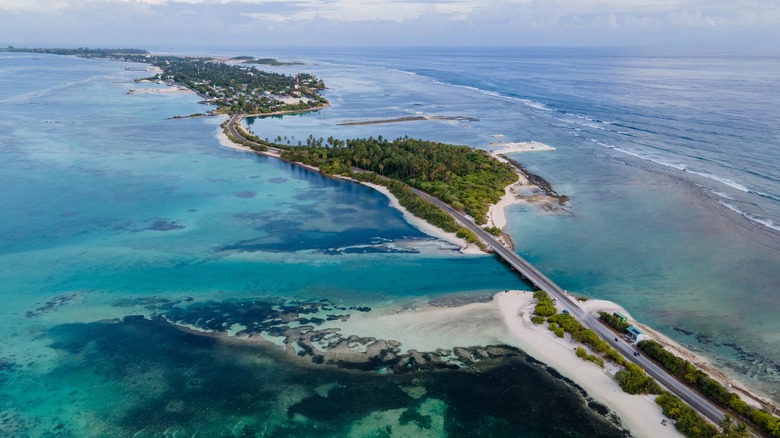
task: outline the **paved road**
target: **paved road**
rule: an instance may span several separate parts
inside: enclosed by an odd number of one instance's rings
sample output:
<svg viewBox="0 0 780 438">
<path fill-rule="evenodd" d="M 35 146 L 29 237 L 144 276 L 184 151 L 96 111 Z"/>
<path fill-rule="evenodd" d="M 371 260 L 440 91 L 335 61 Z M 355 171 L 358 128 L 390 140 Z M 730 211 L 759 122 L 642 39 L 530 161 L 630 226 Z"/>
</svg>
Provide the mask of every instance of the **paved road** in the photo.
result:
<svg viewBox="0 0 780 438">
<path fill-rule="evenodd" d="M 497 255 L 509 264 L 537 287 L 547 292 L 561 303 L 574 316 L 587 327 L 593 330 L 612 345 L 628 359 L 639 365 L 651 376 L 673 393 L 682 399 L 707 418 L 719 424 L 724 416 L 723 412 L 689 388 L 679 382 L 665 371 L 643 356 L 634 356 L 634 347 L 622 340 L 615 341 L 614 333 L 602 325 L 592 316 L 581 309 L 573 299 L 561 288 L 532 265 L 514 251 L 504 247 L 497 242 L 493 236 L 447 204 L 417 189 L 412 189 L 415 193 L 438 206 L 450 214 L 460 223 L 472 231 L 485 242 L 492 246 Z"/>
<path fill-rule="evenodd" d="M 282 152 L 280 149 L 269 146 L 251 141 L 247 139 L 237 130 L 235 125 L 240 122 L 244 115 L 243 113 L 238 113 L 232 115 L 228 121 L 226 126 L 229 134 L 234 137 L 244 140 L 253 145 L 267 148 L 268 152 L 276 153 L 278 154 Z"/>
<path fill-rule="evenodd" d="M 593 330 L 612 345 L 628 359 L 639 365 L 651 376 L 673 393 L 682 399 L 707 418 L 719 424 L 724 416 L 723 412 L 650 361 L 643 356 L 633 356 L 634 348 L 622 340 L 616 341 L 613 333 L 597 321 L 593 316 L 582 310 L 574 300 L 560 287 L 514 251 L 504 247 L 497 242 L 493 236 L 447 204 L 424 192 L 413 188 L 415 193 L 446 211 L 461 224 L 472 231 L 481 239 L 492 247 L 495 253 L 537 287 L 547 292 L 569 310 L 569 312 L 587 327 Z M 244 138 L 236 129 L 234 125 L 242 119 L 243 114 L 234 114 L 228 121 L 227 128 L 229 133 L 236 138 Z"/>
</svg>

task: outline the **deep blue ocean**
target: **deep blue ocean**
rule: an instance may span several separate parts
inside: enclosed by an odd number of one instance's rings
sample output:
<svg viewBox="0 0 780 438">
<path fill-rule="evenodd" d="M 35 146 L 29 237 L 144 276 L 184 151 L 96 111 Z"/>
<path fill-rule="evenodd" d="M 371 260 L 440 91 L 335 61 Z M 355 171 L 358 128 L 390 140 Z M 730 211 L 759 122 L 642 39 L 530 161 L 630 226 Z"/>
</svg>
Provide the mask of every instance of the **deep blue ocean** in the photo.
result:
<svg viewBox="0 0 780 438">
<path fill-rule="evenodd" d="M 171 306 L 226 300 L 323 300 L 345 306 L 404 307 L 410 302 L 477 299 L 503 289 L 524 287 L 513 273 L 492 257 L 463 255 L 413 228 L 377 193 L 365 187 L 325 178 L 275 160 L 221 148 L 215 136 L 221 119 L 167 119 L 203 111 L 196 95 L 127 93 L 129 89 L 158 86 L 131 82 L 145 73 L 125 70 L 126 64 L 46 55 L 0 55 L 0 298 L 3 302 L 0 330 L 0 431 L 11 437 L 61 432 L 65 436 L 151 435 L 167 430 L 240 433 L 264 427 L 279 436 L 315 433 L 342 436 L 370 420 L 383 427 L 380 413 L 401 409 L 447 417 L 451 436 L 464 428 L 492 433 L 487 416 L 461 415 L 474 401 L 446 390 L 476 377 L 435 373 L 417 377 L 440 406 L 435 411 L 398 391 L 414 378 L 378 379 L 374 375 L 304 370 L 266 356 L 249 366 L 245 351 L 170 333 L 150 319 L 125 319 L 130 315 L 154 316 Z M 570 292 L 618 302 L 637 318 L 687 346 L 749 386 L 780 399 L 780 86 L 780 54 L 768 52 L 640 49 L 272 49 L 160 50 L 168 52 L 271 56 L 306 64 L 272 68 L 285 73 L 310 72 L 326 81 L 331 108 L 312 114 L 249 121 L 251 129 L 262 138 L 409 136 L 486 148 L 494 141 L 541 141 L 557 150 L 511 156 L 572 199 L 564 213 L 553 214 L 529 205 L 515 205 L 507 211 L 508 229 L 519 251 Z M 528 394 L 554 390 L 563 404 L 543 407 L 543 412 L 574 412 L 579 395 L 540 368 L 508 362 L 499 366 L 522 367 L 512 373 Z M 551 436 L 537 405 L 529 404 L 499 420 L 524 429 L 524 436 Z M 409 115 L 465 116 L 479 121 L 435 120 L 367 126 L 340 126 L 343 121 L 391 118 Z M 315 410 L 322 387 L 363 387 L 365 392 L 340 394 L 341 414 Z M 593 436 L 588 421 L 563 425 L 571 435 Z M 216 360 L 229 365 L 216 372 L 208 365 Z M 599 417 L 582 407 L 582 418 Z M 155 338 L 154 355 L 144 345 Z"/>
</svg>

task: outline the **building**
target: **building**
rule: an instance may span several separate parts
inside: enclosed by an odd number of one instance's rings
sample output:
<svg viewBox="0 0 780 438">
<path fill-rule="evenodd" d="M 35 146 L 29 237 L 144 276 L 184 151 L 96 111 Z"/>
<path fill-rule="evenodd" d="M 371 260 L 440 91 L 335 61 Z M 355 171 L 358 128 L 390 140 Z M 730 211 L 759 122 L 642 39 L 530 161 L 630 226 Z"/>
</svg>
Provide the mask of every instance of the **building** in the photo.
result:
<svg viewBox="0 0 780 438">
<path fill-rule="evenodd" d="M 612 314 L 621 321 L 625 323 L 626 323 L 628 319 L 627 316 L 622 314 L 623 313 L 616 312 Z"/>
<path fill-rule="evenodd" d="M 626 330 L 631 341 L 634 342 L 638 342 L 642 340 L 646 339 L 646 335 L 640 330 L 634 326 L 629 326 Z"/>
</svg>

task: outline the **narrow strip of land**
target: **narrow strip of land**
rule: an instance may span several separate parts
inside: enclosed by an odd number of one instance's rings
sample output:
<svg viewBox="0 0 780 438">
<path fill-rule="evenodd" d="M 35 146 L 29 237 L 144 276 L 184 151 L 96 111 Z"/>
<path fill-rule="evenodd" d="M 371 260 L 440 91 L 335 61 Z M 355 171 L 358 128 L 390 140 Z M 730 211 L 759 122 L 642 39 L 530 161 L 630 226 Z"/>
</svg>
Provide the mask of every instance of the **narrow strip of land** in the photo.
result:
<svg viewBox="0 0 780 438">
<path fill-rule="evenodd" d="M 707 418 L 718 424 L 723 420 L 724 413 L 692 390 L 679 382 L 665 371 L 643 356 L 635 357 L 633 348 L 624 342 L 616 341 L 613 333 L 599 323 L 589 314 L 583 311 L 565 291 L 536 268 L 516 253 L 502 246 L 488 233 L 447 204 L 417 189 L 413 189 L 415 193 L 441 208 L 451 215 L 462 225 L 468 228 L 484 241 L 493 246 L 495 253 L 537 287 L 548 292 L 552 296 L 564 303 L 570 313 L 587 327 L 595 331 L 599 336 L 608 341 L 627 358 L 643 368 L 646 372 L 657 380 L 673 393 L 682 399 Z"/>
<path fill-rule="evenodd" d="M 719 425 L 724 417 L 724 413 L 691 389 L 682 384 L 665 371 L 643 356 L 634 356 L 634 351 L 631 346 L 618 340 L 611 331 L 602 325 L 592 316 L 583 310 L 570 295 L 531 264 L 515 252 L 508 249 L 499 244 L 494 237 L 464 215 L 449 205 L 423 191 L 411 188 L 414 193 L 448 213 L 459 223 L 471 231 L 493 249 L 495 254 L 515 269 L 525 278 L 538 288 L 547 292 L 566 306 L 570 313 L 584 325 L 594 331 L 603 339 L 609 342 L 622 354 L 629 360 L 640 366 L 651 376 L 657 380 L 671 392 L 679 397 L 704 416 Z M 236 138 L 244 140 L 257 146 L 267 147 L 247 140 L 235 126 L 242 118 L 242 114 L 234 114 L 227 123 L 226 127 L 229 134 Z M 268 146 L 268 151 L 276 154 L 282 151 Z"/>
<path fill-rule="evenodd" d="M 479 121 L 479 119 L 465 116 L 432 116 L 418 115 L 416 116 L 407 116 L 389 119 L 366 120 L 362 121 L 359 120 L 355 121 L 347 121 L 336 124 L 339 126 L 348 126 L 367 125 L 384 124 L 406 122 L 414 121 L 433 120 L 456 121 Z"/>
</svg>

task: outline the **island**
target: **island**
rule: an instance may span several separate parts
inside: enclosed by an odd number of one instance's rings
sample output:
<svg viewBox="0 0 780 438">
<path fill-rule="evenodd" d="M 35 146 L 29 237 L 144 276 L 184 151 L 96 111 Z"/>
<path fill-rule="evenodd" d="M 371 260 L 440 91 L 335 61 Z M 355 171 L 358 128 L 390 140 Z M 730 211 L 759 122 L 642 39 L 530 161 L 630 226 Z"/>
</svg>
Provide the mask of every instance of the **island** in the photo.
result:
<svg viewBox="0 0 780 438">
<path fill-rule="evenodd" d="M 283 63 L 271 58 L 256 59 L 251 57 L 224 58 L 156 55 L 141 49 L 109 49 L 21 48 L 0 48 L 0 52 L 24 52 L 75 56 L 93 59 L 104 59 L 123 62 L 143 63 L 150 66 L 141 70 L 156 72 L 153 76 L 136 80 L 139 82 L 155 82 L 173 87 L 183 87 L 196 93 L 204 98 L 204 103 L 218 106 L 211 114 L 232 114 L 237 113 L 262 115 L 285 114 L 318 110 L 327 106 L 329 101 L 318 93 L 327 87 L 323 81 L 308 73 L 300 73 L 294 76 L 262 71 L 253 66 L 239 64 L 295 65 L 299 63 Z M 127 67 L 131 70 L 138 70 L 138 67 Z"/>
<path fill-rule="evenodd" d="M 273 141 L 260 138 L 241 127 L 242 117 L 312 111 L 327 107 L 328 101 L 318 93 L 326 84 L 309 73 L 288 76 L 209 58 L 156 56 L 138 49 L 8 49 L 3 50 L 80 56 L 150 64 L 158 72 L 146 80 L 184 87 L 201 95 L 206 103 L 218 106 L 213 113 L 231 116 L 221 126 L 233 146 L 282 159 L 329 176 L 352 180 L 381 190 L 411 213 L 488 251 L 493 252 L 537 288 L 530 296 L 517 291 L 499 293 L 494 300 L 508 326 L 517 334 L 521 324 L 543 327 L 548 337 L 569 340 L 569 354 L 588 362 L 577 367 L 614 367 L 617 384 L 628 394 L 650 394 L 679 431 L 689 437 L 744 437 L 752 433 L 780 438 L 780 419 L 763 407 L 750 404 L 705 371 L 671 351 L 674 346 L 657 333 L 651 332 L 660 342 L 639 339 L 640 330 L 629 324 L 624 311 L 610 313 L 587 304 L 588 300 L 567 293 L 510 248 L 508 242 L 494 239 L 503 232 L 491 219 L 491 209 L 511 194 L 509 188 L 519 182 L 533 180 L 562 206 L 569 199 L 554 192 L 550 185 L 505 157 L 469 147 L 408 138 L 316 139 L 311 135 L 303 145 L 284 144 L 279 136 Z M 404 372 L 422 366 L 449 368 L 440 358 L 453 355 L 467 366 L 481 355 L 512 354 L 500 346 L 471 351 L 463 349 L 432 356 L 410 351 L 407 356 L 395 356 L 397 345 L 385 340 L 385 349 L 360 348 L 375 355 L 394 352 L 388 363 Z M 343 366 L 345 350 L 334 354 L 312 342 L 336 331 L 300 331 L 300 327 L 274 328 L 285 335 L 286 347 L 306 346 L 295 355 L 319 366 Z M 166 321 L 192 326 L 214 320 L 200 315 L 169 314 Z M 532 352 L 569 369 L 568 357 L 552 356 L 525 340 Z M 350 349 L 349 344 L 368 344 L 376 341 L 339 339 L 338 346 Z M 224 334 L 223 324 L 197 327 L 201 330 Z M 347 318 L 336 315 L 326 320 L 347 322 Z M 375 366 L 379 356 L 369 356 L 364 359 Z M 240 56 L 231 61 L 258 61 Z M 528 150 L 549 150 L 533 144 Z M 373 315 L 368 324 L 376 327 Z M 285 98 L 299 99 L 288 103 Z M 601 310 L 598 319 L 592 315 Z"/>
</svg>

